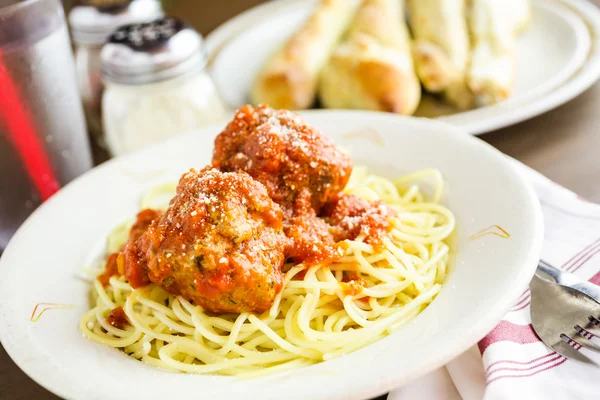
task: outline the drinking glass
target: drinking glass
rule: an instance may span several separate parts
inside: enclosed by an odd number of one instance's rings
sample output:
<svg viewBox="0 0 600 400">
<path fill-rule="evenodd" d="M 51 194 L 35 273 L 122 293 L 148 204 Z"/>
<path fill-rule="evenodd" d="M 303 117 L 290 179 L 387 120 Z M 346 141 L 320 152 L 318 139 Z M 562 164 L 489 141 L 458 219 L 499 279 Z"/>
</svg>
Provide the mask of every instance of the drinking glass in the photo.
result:
<svg viewBox="0 0 600 400">
<path fill-rule="evenodd" d="M 92 163 L 81 100 L 78 92 L 73 57 L 62 5 L 59 0 L 0 0 L 0 253 L 4 250 L 10 238 L 18 227 L 37 206 L 50 197 L 62 186 L 90 168 Z M 52 235 L 55 227 L 48 227 L 48 234 Z"/>
</svg>

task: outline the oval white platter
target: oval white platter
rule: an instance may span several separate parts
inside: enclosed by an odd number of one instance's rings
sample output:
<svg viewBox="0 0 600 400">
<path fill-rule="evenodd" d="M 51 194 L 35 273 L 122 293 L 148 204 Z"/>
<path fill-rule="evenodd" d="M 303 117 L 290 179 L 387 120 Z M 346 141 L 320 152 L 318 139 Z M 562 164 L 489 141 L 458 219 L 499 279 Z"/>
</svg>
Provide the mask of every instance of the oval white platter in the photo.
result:
<svg viewBox="0 0 600 400">
<path fill-rule="evenodd" d="M 519 39 L 515 85 L 513 94 L 509 99 L 498 104 L 455 114 L 439 116 L 440 120 L 459 126 L 472 134 L 481 134 L 526 120 L 558 106 L 570 100 L 592 85 L 600 76 L 600 48 L 595 40 L 600 36 L 600 12 L 596 6 L 584 0 L 533 0 L 533 16 L 529 29 Z M 243 13 L 222 25 L 206 38 L 211 71 L 220 92 L 226 103 L 233 108 L 248 102 L 248 93 L 254 79 L 267 58 L 292 35 L 307 17 L 316 4 L 316 0 L 279 0 L 261 5 Z M 421 115 L 436 115 L 449 112 L 446 107 L 432 106 L 428 100 L 419 111 Z"/>
</svg>

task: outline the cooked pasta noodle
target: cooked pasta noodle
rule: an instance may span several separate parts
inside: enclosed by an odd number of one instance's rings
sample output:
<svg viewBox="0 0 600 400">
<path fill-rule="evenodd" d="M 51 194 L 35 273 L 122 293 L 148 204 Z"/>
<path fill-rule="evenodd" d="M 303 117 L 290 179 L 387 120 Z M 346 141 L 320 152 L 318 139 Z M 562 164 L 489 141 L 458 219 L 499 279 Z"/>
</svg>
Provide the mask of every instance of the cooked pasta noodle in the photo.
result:
<svg viewBox="0 0 600 400">
<path fill-rule="evenodd" d="M 448 209 L 438 203 L 441 197 L 443 180 L 438 170 L 427 170 L 406 176 L 393 183 L 389 179 L 367 174 L 363 168 L 355 168 L 345 191 L 371 201 L 382 199 L 397 212 L 392 222 L 392 229 L 384 238 L 382 247 L 375 249 L 360 236 L 356 240 L 348 241 L 344 256 L 327 265 L 285 265 L 284 285 L 270 309 L 259 315 L 226 313 L 217 315 L 206 311 L 181 297 L 170 294 L 154 284 L 135 290 L 121 277 L 113 276 L 106 288 L 95 279 L 93 286 L 94 307 L 81 318 L 80 328 L 84 335 L 98 343 L 117 348 L 139 360 L 164 369 L 189 373 L 233 375 L 248 378 L 296 368 L 335 358 L 365 346 L 383 337 L 417 316 L 438 294 L 446 278 L 450 255 L 448 239 L 455 226 L 454 216 Z M 108 240 L 108 252 L 115 251 L 126 241 L 128 223 L 114 229 Z M 106 321 L 107 314 L 116 307 L 122 307 L 130 324 L 120 330 Z M 157 207 L 157 198 L 175 190 L 173 185 L 165 185 L 144 196 L 142 205 Z M 431 202 L 417 184 L 425 178 L 431 178 L 435 186 Z M 350 274 L 356 278 L 348 282 L 343 279 Z"/>
</svg>

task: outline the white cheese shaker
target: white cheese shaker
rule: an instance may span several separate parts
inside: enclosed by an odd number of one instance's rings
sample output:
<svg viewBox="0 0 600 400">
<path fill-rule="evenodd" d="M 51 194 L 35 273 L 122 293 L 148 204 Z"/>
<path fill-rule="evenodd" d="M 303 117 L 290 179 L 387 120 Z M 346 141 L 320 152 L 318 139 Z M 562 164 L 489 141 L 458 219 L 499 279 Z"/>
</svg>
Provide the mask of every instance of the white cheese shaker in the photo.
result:
<svg viewBox="0 0 600 400">
<path fill-rule="evenodd" d="M 204 68 L 207 62 L 202 38 L 198 33 L 175 18 L 165 17 L 150 23 L 127 25 L 114 32 L 102 50 L 101 59 L 106 89 L 103 99 L 103 113 L 105 134 L 109 150 L 115 156 L 133 151 L 175 135 L 195 130 L 200 127 L 224 119 L 226 111 L 211 79 Z"/>
<path fill-rule="evenodd" d="M 103 92 L 102 74 L 100 60 L 100 51 L 112 32 L 120 26 L 135 23 L 152 21 L 164 14 L 159 0 L 137 0 L 104 2 L 88 0 L 84 5 L 75 6 L 69 14 L 69 20 L 73 41 L 75 45 L 75 59 L 79 90 L 82 96 L 89 131 L 98 144 L 104 147 L 101 108 L 101 100 Z"/>
</svg>

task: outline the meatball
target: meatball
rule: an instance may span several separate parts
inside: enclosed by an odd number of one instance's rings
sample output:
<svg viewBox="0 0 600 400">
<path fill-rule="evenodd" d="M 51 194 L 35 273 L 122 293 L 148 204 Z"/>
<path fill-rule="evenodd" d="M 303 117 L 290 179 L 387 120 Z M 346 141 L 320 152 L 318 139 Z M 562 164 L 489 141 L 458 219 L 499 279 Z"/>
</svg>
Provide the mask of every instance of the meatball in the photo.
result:
<svg viewBox="0 0 600 400">
<path fill-rule="evenodd" d="M 352 240 L 356 239 L 359 235 L 364 234 L 366 242 L 375 245 L 381 245 L 383 236 L 391 230 L 392 226 L 390 220 L 397 213 L 382 201 L 370 202 L 350 194 L 340 194 L 326 205 L 323 209 L 321 215 L 331 227 L 330 231 L 333 235 L 335 241 Z"/>
<path fill-rule="evenodd" d="M 310 204 L 310 194 L 306 188 L 299 195 L 292 209 L 287 210 L 284 220 L 284 231 L 289 240 L 286 249 L 286 257 L 289 261 L 297 263 L 303 262 L 307 265 L 312 265 L 318 263 L 326 263 L 331 261 L 340 255 L 338 247 L 331 232 L 331 228 L 326 221 L 318 217 L 315 211 Z"/>
<path fill-rule="evenodd" d="M 277 293 L 281 290 L 283 279 L 281 268 L 284 261 L 284 246 L 287 239 L 283 233 L 281 208 L 269 198 L 266 188 L 245 173 L 227 173 L 208 168 L 198 172 L 191 170 L 182 176 L 177 187 L 177 193 L 164 214 L 150 225 L 136 244 L 141 252 L 141 260 L 146 266 L 149 279 L 171 293 L 180 295 L 212 312 L 262 312 L 270 307 Z"/>
<path fill-rule="evenodd" d="M 245 171 L 267 187 L 269 196 L 285 209 L 292 206 L 303 189 L 309 189 L 311 206 L 317 213 L 326 202 L 331 199 L 345 187 L 352 169 L 350 157 L 339 150 L 331 140 L 315 128 L 306 124 L 297 114 L 284 110 L 275 110 L 266 106 L 255 107 L 247 105 L 238 110 L 233 120 L 216 139 L 212 165 L 224 171 Z"/>
</svg>

